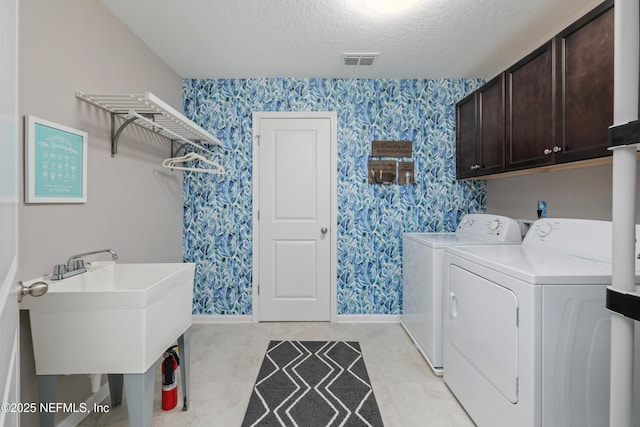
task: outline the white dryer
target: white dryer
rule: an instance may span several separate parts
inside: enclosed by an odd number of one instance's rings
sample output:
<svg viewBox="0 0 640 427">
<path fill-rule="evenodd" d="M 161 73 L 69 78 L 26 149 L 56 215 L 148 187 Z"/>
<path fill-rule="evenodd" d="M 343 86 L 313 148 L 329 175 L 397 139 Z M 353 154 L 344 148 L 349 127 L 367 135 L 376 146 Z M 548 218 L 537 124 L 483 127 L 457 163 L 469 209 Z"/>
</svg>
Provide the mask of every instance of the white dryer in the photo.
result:
<svg viewBox="0 0 640 427">
<path fill-rule="evenodd" d="M 609 349 L 611 312 L 605 308 L 606 287 L 611 281 L 612 231 L 610 222 L 566 219 L 543 219 L 535 222 L 520 246 L 479 246 L 446 248 L 444 258 L 444 275 L 446 300 L 443 349 L 444 381 L 479 427 L 607 426 L 609 421 Z"/>
<path fill-rule="evenodd" d="M 442 262 L 445 247 L 457 245 L 521 244 L 520 225 L 514 220 L 504 216 L 485 214 L 467 214 L 461 220 L 455 232 L 403 233 L 403 311 L 401 323 L 427 361 L 436 375 L 442 375 L 442 335 L 443 321 Z"/>
</svg>

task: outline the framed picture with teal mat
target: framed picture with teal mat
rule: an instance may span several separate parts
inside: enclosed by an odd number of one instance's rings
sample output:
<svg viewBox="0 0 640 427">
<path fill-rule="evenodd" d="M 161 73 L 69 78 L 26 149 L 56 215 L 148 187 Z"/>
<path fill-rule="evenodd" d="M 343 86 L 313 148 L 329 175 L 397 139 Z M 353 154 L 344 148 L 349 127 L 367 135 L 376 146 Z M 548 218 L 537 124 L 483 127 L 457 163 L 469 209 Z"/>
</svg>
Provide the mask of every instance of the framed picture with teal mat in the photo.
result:
<svg viewBox="0 0 640 427">
<path fill-rule="evenodd" d="M 87 203 L 87 161 L 88 133 L 29 115 L 25 119 L 25 203 Z"/>
</svg>

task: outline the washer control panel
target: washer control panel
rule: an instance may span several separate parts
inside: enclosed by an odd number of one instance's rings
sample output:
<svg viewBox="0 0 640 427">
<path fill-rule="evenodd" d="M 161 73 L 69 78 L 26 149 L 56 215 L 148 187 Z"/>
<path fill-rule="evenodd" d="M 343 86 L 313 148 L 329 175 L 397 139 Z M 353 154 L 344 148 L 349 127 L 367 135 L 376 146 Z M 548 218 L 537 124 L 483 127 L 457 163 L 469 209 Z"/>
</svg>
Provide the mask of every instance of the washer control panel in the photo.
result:
<svg viewBox="0 0 640 427">
<path fill-rule="evenodd" d="M 499 233 L 499 231 L 502 225 L 499 219 L 497 218 L 489 222 L 488 227 L 489 231 Z"/>
<path fill-rule="evenodd" d="M 466 235 L 473 236 L 480 238 L 486 238 L 492 241 L 498 241 L 512 243 L 520 243 L 521 240 L 518 223 L 513 219 L 499 215 L 483 214 L 467 214 L 461 220 L 457 228 L 456 232 Z"/>
</svg>

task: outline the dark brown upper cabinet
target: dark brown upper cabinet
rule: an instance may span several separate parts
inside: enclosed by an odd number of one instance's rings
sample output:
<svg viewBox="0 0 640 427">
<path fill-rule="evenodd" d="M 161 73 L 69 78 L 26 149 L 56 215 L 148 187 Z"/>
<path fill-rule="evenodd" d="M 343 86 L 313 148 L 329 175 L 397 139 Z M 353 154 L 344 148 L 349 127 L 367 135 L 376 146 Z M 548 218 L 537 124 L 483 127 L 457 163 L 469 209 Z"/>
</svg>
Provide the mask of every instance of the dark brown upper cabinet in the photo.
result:
<svg viewBox="0 0 640 427">
<path fill-rule="evenodd" d="M 477 176 L 492 174 L 504 171 L 505 167 L 505 86 L 504 73 L 500 75 L 488 82 L 477 91 L 478 97 L 479 118 L 478 143 L 478 156 L 480 168 L 477 169 Z"/>
<path fill-rule="evenodd" d="M 553 42 L 551 41 L 534 51 L 508 69 L 505 73 L 507 86 L 506 119 L 506 170 L 515 170 L 551 164 L 554 160 L 552 155 L 555 145 L 554 91 L 555 87 Z"/>
<path fill-rule="evenodd" d="M 468 178 L 476 176 L 477 154 L 477 96 L 475 92 L 457 103 L 456 108 L 456 177 L 459 179 Z"/>
<path fill-rule="evenodd" d="M 500 172 L 504 170 L 504 151 L 505 131 L 504 112 L 505 94 L 503 73 L 484 85 L 478 90 L 465 98 L 457 104 L 457 116 L 456 177 L 460 179 L 486 175 Z"/>
<path fill-rule="evenodd" d="M 614 46 L 614 1 L 610 0 L 602 4 L 559 34 L 554 40 L 556 47 L 556 62 L 557 88 L 556 93 L 557 123 L 555 162 L 560 163 L 589 159 L 611 155 L 608 149 L 608 127 L 613 124 Z"/>
<path fill-rule="evenodd" d="M 545 44 L 529 54 L 504 72 L 458 103 L 457 156 L 457 178 L 468 178 L 508 171 L 514 171 L 604 157 L 611 154 L 608 149 L 608 128 L 613 122 L 614 0 L 607 0 Z"/>
</svg>

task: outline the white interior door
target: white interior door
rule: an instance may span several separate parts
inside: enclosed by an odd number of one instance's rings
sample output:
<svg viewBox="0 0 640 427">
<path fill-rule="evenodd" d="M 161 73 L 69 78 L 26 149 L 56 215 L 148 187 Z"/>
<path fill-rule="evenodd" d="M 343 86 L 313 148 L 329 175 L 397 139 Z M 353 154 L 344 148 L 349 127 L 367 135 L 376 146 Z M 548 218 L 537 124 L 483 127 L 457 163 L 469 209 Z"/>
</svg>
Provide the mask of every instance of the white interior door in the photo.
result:
<svg viewBox="0 0 640 427">
<path fill-rule="evenodd" d="M 257 184 L 259 188 L 259 275 L 258 281 L 259 321 L 327 321 L 331 319 L 331 253 L 333 228 L 332 223 L 332 189 L 331 158 L 333 125 L 330 117 L 291 116 L 284 113 L 284 117 L 259 117 L 254 129 L 258 137 L 259 175 Z"/>
<path fill-rule="evenodd" d="M 18 226 L 17 222 L 19 162 L 19 136 L 17 96 L 18 81 L 17 76 L 18 11 L 17 0 L 0 0 L 0 170 L 2 174 L 0 181 L 0 347 L 0 401 L 3 405 L 0 415 L 0 426 L 19 426 L 19 408 L 6 408 L 5 404 L 16 404 L 20 401 L 19 394 L 19 321 L 16 291 L 16 280 L 18 264 Z"/>
</svg>

